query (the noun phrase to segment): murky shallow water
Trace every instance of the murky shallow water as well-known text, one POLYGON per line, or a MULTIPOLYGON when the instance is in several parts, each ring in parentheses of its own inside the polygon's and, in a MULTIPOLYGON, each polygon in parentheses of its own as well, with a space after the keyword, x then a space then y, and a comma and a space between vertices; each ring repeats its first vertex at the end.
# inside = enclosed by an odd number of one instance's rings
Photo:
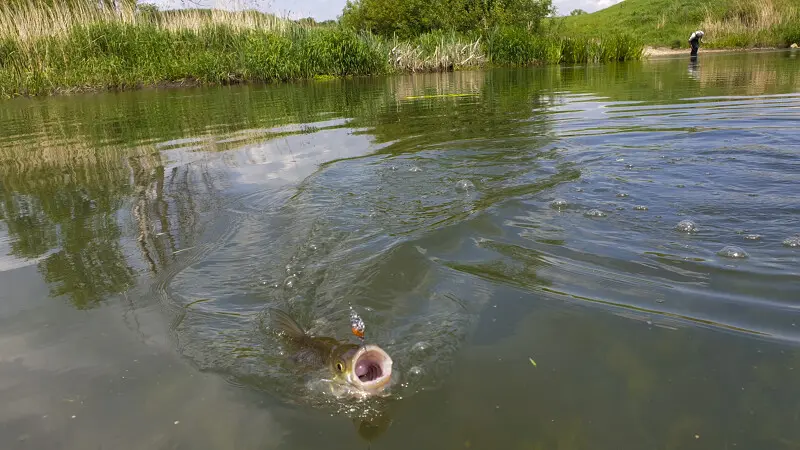
POLYGON ((373 448, 793 448, 800 445, 798 410, 800 247, 792 247, 800 211, 800 77, 797 52, 702 56, 696 65, 681 57, 621 65, 470 72, 279 86, 134 92, 6 102, 0 112, 0 438, 3 448, 365 448, 369 438, 373 448), (289 309, 316 332, 347 338, 349 303, 363 313, 369 339, 385 347, 394 358, 398 378, 388 399, 362 404, 335 401, 312 389, 316 376, 296 377, 260 320, 267 305, 289 309))

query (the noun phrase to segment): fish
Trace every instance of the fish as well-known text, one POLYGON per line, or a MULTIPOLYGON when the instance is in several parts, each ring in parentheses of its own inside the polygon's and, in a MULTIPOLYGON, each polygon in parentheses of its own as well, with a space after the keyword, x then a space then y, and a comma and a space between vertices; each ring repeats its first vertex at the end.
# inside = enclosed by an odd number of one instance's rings
POLYGON ((298 347, 299 351, 291 357, 296 361, 300 361, 320 368, 327 367, 331 374, 331 381, 348 388, 349 393, 362 397, 368 397, 383 394, 391 383, 393 361, 389 354, 376 344, 358 344, 343 342, 333 337, 323 336, 315 336, 309 333, 286 312, 276 308, 270 308, 271 321, 275 330, 298 347))

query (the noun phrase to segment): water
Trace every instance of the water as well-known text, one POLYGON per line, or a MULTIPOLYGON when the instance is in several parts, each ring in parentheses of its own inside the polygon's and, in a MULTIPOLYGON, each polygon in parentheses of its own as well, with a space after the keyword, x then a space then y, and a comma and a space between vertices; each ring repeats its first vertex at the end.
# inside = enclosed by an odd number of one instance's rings
POLYGON ((695 65, 682 57, 619 65, 482 71, 270 86, 153 90, 5 102, 0 110, 0 436, 2 448, 252 449, 371 448, 792 448, 800 445, 796 375, 800 367, 800 266, 797 183, 800 166, 800 77, 796 51, 702 56, 695 65), (394 358, 397 378, 389 398, 361 403, 334 400, 318 390, 321 373, 295 374, 263 319, 265 306, 285 307, 316 332, 348 338, 350 304, 365 318, 368 340, 382 345, 394 358), (696 226, 688 234, 677 226, 686 219, 696 226))

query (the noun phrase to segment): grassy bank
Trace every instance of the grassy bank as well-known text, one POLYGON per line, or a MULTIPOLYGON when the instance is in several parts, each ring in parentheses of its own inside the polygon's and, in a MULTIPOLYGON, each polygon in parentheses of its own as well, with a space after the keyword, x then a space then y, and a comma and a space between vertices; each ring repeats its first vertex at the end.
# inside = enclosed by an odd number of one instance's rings
POLYGON ((328 76, 368 75, 397 72, 449 70, 490 65, 509 65, 624 60, 641 58, 642 45, 633 39, 615 34, 600 38, 567 39, 552 34, 530 33, 521 28, 503 28, 480 34, 470 35, 437 31, 408 40, 388 39, 338 26, 310 26, 256 12, 194 11, 174 11, 167 13, 126 9, 99 8, 93 2, 68 6, 58 2, 55 6, 24 4, 18 7, 0 6, 0 96, 35 95, 67 91, 128 88, 146 85, 193 83, 203 84, 280 81, 328 76))
POLYGON ((800 0, 710 0, 703 2, 692 0, 626 0, 594 13, 571 16, 561 19, 564 32, 578 36, 592 35, 598 28, 614 32, 624 31, 632 33, 641 39, 647 46, 673 48, 688 48, 688 36, 698 28, 705 31, 704 48, 788 47, 792 43, 800 43, 800 0))

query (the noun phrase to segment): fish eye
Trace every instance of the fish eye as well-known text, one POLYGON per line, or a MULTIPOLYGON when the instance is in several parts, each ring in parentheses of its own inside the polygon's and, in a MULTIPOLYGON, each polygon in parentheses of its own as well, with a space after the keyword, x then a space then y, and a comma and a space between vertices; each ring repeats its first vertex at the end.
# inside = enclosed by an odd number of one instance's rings
POLYGON ((343 366, 341 362, 338 362, 336 365, 336 367, 339 372, 343 371, 343 366))

